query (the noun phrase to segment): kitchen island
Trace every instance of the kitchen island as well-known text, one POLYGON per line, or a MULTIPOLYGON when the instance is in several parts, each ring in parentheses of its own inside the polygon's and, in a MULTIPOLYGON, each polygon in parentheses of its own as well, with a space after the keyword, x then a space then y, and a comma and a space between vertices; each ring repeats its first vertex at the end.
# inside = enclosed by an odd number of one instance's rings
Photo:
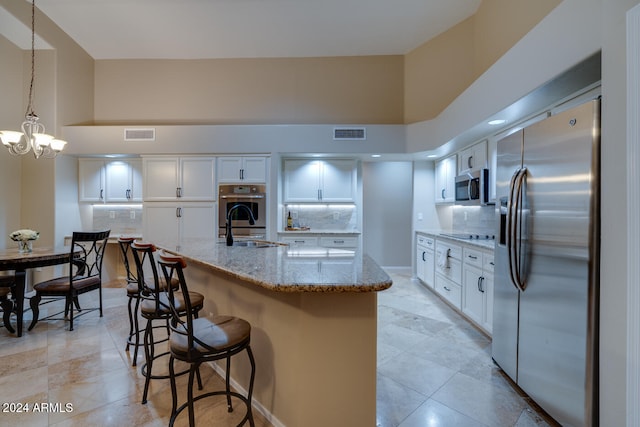
MULTIPOLYGON (((252 345, 257 365, 253 404, 276 426, 369 426, 376 425, 376 378, 377 292, 389 288, 392 283, 388 275, 369 257, 358 250, 270 245, 262 247, 232 246, 205 240, 191 239, 174 248, 157 243, 163 249, 184 256, 188 264, 185 273, 189 289, 205 294, 204 316, 227 314, 245 318, 252 326, 252 345)), ((239 388, 248 385, 249 364, 245 357, 236 357, 232 365, 232 377, 239 388)))

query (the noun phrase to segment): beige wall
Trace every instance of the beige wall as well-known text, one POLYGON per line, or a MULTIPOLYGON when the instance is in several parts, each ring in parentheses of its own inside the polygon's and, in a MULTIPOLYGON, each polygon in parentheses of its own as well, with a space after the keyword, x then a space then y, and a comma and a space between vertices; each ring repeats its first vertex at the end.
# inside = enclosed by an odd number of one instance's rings
POLYGON ((96 60, 95 85, 95 122, 105 124, 135 122, 139 123, 276 124, 362 123, 395 124, 403 122, 403 56, 365 56, 338 58, 222 59, 199 60, 96 60))
POLYGON ((445 108, 473 82, 493 64, 555 7, 559 4, 561 0, 545 0, 532 2, 525 0, 484 0, 475 15, 408 53, 405 57, 404 116, 405 123, 413 123, 435 118, 445 108))

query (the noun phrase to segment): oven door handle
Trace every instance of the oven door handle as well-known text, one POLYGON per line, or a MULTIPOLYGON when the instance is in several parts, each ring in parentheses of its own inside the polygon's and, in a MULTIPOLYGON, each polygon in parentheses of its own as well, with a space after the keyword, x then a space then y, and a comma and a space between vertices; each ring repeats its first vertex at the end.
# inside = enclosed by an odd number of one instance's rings
POLYGON ((249 195, 244 195, 240 196, 236 195, 221 195, 220 198, 223 199, 234 199, 240 201, 244 199, 264 199, 266 195, 262 194, 251 194, 249 195))

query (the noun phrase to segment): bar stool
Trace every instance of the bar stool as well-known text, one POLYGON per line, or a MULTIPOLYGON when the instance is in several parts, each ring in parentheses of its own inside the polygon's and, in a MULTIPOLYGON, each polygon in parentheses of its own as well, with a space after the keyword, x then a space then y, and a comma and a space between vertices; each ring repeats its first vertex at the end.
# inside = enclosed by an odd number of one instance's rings
POLYGON ((130 265, 129 258, 131 251, 130 245, 136 239, 133 237, 126 237, 122 236, 118 238, 118 243, 123 256, 123 262, 126 272, 126 293, 128 300, 128 311, 130 327, 125 351, 129 352, 130 346, 134 346, 134 352, 132 366, 136 366, 137 360, 138 348, 144 344, 140 342, 140 334, 144 332, 139 329, 138 316, 139 312, 140 296, 141 292, 137 277, 130 265))
POLYGON ((178 279, 184 300, 180 301, 171 288, 165 288, 166 301, 169 303, 173 317, 170 326, 169 346, 171 355, 169 365, 172 395, 172 410, 169 426, 173 426, 176 418, 183 409, 188 408, 190 427, 195 427, 194 402, 209 396, 226 395, 228 411, 233 412, 231 397, 236 397, 246 405, 246 414, 237 426, 243 425, 248 421, 252 427, 254 426, 251 403, 255 376, 255 361, 250 347, 251 325, 245 320, 230 316, 216 316, 212 320, 193 317, 192 303, 183 273, 183 269, 187 266, 183 258, 166 253, 161 251, 158 263, 167 282, 178 279), (194 375, 198 376, 198 386, 202 391, 202 385, 199 373, 199 366, 203 363, 226 359, 225 390, 206 392, 194 397, 193 392, 194 375), (251 366, 250 380, 246 397, 230 389, 230 373, 231 357, 246 350, 251 366), (176 359, 190 364, 187 401, 177 408, 177 395, 174 365, 176 359))
POLYGON ((12 293, 15 287, 15 275, 2 275, 0 278, 0 306, 3 311, 3 323, 6 329, 11 333, 15 333, 15 329, 11 326, 10 319, 11 315, 14 310, 15 304, 12 293))
MULTIPOLYGON (((154 335, 154 321, 161 321, 169 334, 169 321, 172 317, 172 313, 166 298, 165 289, 171 289, 172 295, 175 290, 178 303, 180 315, 186 315, 182 294, 178 292, 179 282, 175 280, 166 282, 159 280, 154 254, 156 248, 153 244, 135 240, 130 245, 136 266, 138 282, 140 287, 140 313, 147 321, 144 333, 145 363, 140 370, 145 377, 145 385, 142 400, 143 405, 147 402, 150 379, 168 379, 170 375, 152 375, 153 362, 157 359, 169 354, 169 350, 160 354, 155 355, 155 346, 168 340, 168 337, 156 342, 154 335), (145 270, 151 273, 149 280, 145 280, 145 270)), ((199 312, 203 307, 204 297, 201 293, 191 292, 188 296, 192 303, 189 309, 189 314, 197 318, 199 312)), ((185 374, 190 371, 184 370, 177 375, 185 374)))

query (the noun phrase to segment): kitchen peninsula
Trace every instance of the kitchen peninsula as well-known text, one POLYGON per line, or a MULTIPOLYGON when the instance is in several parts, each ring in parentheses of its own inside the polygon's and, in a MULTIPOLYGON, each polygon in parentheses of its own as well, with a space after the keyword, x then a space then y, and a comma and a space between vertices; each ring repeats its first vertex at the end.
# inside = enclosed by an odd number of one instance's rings
MULTIPOLYGON (((273 425, 317 427, 330 425, 369 426, 376 424, 376 378, 377 292, 389 288, 392 283, 388 275, 368 256, 359 250, 313 247, 291 247, 279 244, 260 246, 227 246, 223 243, 202 239, 189 239, 177 247, 164 246, 158 241, 158 246, 186 258, 188 266, 185 273, 189 289, 205 294, 204 315, 228 314, 244 318, 252 324, 252 346, 257 363, 254 403, 271 421, 273 425)), ((232 365, 232 377, 241 388, 248 384, 248 361, 239 356, 232 365)))

